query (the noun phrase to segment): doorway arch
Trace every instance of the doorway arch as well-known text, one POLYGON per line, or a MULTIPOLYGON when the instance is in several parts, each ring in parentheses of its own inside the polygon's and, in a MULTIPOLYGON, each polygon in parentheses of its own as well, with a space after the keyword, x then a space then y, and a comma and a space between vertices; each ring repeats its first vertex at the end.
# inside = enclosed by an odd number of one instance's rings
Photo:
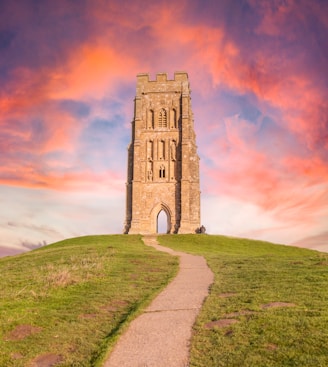
POLYGON ((166 212, 164 210, 160 210, 160 211, 157 216, 157 228, 156 233, 160 234, 164 234, 168 233, 168 221, 166 212))
POLYGON ((150 217, 151 219, 151 223, 152 233, 171 233, 171 219, 172 217, 171 212, 169 208, 166 204, 162 203, 159 203, 153 207, 150 217), (159 224, 160 224, 160 228, 159 229, 159 224), (159 222, 160 219, 160 223, 159 222))

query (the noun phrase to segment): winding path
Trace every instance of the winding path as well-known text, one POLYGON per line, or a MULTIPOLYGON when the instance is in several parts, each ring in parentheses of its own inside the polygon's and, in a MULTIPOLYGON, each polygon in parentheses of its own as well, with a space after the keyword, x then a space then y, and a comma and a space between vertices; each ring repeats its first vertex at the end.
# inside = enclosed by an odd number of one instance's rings
POLYGON ((193 324, 205 298, 208 294, 209 286, 213 283, 214 275, 208 267, 204 258, 176 251, 159 245, 156 240, 156 236, 145 236, 143 239, 144 243, 157 249, 180 257, 180 266, 178 274, 168 286, 156 297, 148 308, 140 316, 133 320, 125 333, 121 336, 109 358, 105 363, 103 367, 188 367, 189 353, 189 344, 193 324))

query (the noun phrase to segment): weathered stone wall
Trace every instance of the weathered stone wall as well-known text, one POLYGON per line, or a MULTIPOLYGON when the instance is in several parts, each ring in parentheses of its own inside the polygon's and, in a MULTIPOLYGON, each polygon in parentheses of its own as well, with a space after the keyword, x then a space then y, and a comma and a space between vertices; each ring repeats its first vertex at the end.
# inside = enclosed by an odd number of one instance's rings
POLYGON ((200 225, 199 161, 195 139, 188 75, 184 72, 176 72, 173 80, 167 80, 167 74, 161 73, 156 75, 156 80, 149 80, 149 74, 138 74, 137 79, 136 97, 134 103, 134 118, 132 122, 132 141, 128 150, 128 170, 125 233, 155 233, 157 229, 157 216, 162 209, 166 212, 168 219, 168 233, 193 233, 200 225))

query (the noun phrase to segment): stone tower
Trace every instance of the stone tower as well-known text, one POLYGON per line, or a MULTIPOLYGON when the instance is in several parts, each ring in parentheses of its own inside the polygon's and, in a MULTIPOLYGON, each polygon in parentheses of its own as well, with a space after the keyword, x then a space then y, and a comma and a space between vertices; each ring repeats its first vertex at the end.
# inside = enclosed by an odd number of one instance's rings
POLYGON ((193 117, 188 76, 187 72, 175 72, 173 80, 167 80, 167 73, 160 73, 156 75, 156 80, 149 80, 149 74, 137 74, 137 81, 136 96, 134 102, 134 118, 132 122, 132 140, 128 150, 128 168, 126 190, 126 210, 125 233, 138 234, 157 233, 157 222, 159 213, 163 210, 167 217, 167 233, 194 233, 200 225, 200 198, 199 175, 199 161, 193 125, 193 117))

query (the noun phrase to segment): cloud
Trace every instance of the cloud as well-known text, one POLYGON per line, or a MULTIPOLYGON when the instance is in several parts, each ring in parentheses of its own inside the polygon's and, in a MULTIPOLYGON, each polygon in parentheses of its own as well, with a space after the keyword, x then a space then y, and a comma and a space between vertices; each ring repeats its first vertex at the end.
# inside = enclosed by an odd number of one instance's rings
MULTIPOLYGON (((327 106, 327 91, 322 82, 324 57, 306 36, 302 45, 298 30, 310 21, 302 16, 302 10, 298 9, 294 17, 293 10, 300 3, 287 2, 287 9, 272 1, 273 12, 263 12, 269 17, 280 17, 279 31, 291 38, 295 44, 290 44, 283 38, 277 38, 273 31, 265 30, 261 25, 266 24, 265 18, 262 23, 254 19, 254 29, 248 29, 248 40, 244 42, 245 34, 233 33, 227 24, 221 31, 221 39, 231 45, 227 52, 222 47, 218 37, 216 41, 207 45, 210 49, 201 60, 207 62, 215 86, 213 93, 217 90, 228 90, 231 95, 238 95, 244 98, 244 103, 257 108, 257 115, 249 116, 237 115, 243 105, 235 106, 227 117, 228 110, 227 106, 217 107, 216 114, 205 118, 211 120, 202 128, 201 137, 204 141, 204 161, 202 169, 205 178, 205 191, 219 195, 229 195, 255 204, 276 216, 295 224, 302 224, 307 221, 315 223, 320 215, 322 206, 328 204, 327 197, 328 188, 326 184, 328 151, 327 146, 327 136, 328 128, 326 116, 327 106), (318 56, 318 68, 309 68, 305 44, 318 56), (301 57, 294 58, 292 52, 301 57), (211 54, 210 58, 206 59, 206 54, 211 54), (206 134, 209 136, 205 145, 206 134), (290 30, 287 23, 292 24, 290 30), (225 125, 225 131, 220 126, 225 125)), ((321 19, 319 7, 315 7, 310 14, 321 19)), ((258 2, 248 2, 255 13, 258 2)), ((314 35, 319 41, 322 37, 318 34, 314 35)), ((303 10, 308 7, 302 2, 303 10)), ((262 14, 262 7, 258 14, 262 14)))
MULTIPOLYGON (((80 153, 75 148, 80 146, 80 140, 94 123, 94 119, 98 119, 103 114, 112 115, 121 111, 121 102, 117 104, 99 108, 101 104, 108 103, 107 95, 112 93, 119 80, 126 78, 126 68, 119 75, 118 70, 121 58, 109 49, 86 49, 82 47, 82 54, 77 58, 83 60, 82 64, 73 66, 74 62, 68 61, 68 66, 46 70, 41 73, 31 70, 20 69, 15 71, 15 77, 7 89, 7 95, 2 96, 0 102, 3 112, 0 122, 2 133, 0 139, 1 162, 0 183, 19 185, 30 187, 69 188, 89 187, 90 181, 103 182, 107 180, 113 183, 121 173, 109 172, 109 167, 104 167, 102 177, 99 172, 93 175, 91 166, 81 166, 80 153), (110 60, 114 63, 111 69, 110 60), (64 69, 69 72, 64 74, 64 69), (88 74, 88 78, 83 77, 88 74)), ((108 137, 110 141, 124 141, 124 137, 116 136, 126 134, 122 125, 120 131, 116 130, 116 135, 108 137)), ((103 149, 109 145, 103 141, 103 149)), ((122 116, 115 116, 120 119, 117 123, 122 121, 122 116)))
MULTIPOLYGON (((41 233, 47 236, 57 236, 61 234, 56 231, 56 230, 48 226, 42 225, 29 224, 28 222, 20 222, 22 223, 12 221, 8 221, 7 224, 8 227, 13 227, 14 229, 17 228, 17 229, 22 228, 41 233)), ((24 240, 25 241, 21 241, 20 245, 24 243, 29 243, 28 241, 24 240)), ((46 241, 42 241, 43 244, 46 241)))
MULTIPOLYGON (((59 3, 48 1, 39 2, 27 1, 18 6, 15 2, 1 2, 0 7, 0 79, 2 87, 0 93, 0 185, 30 188, 29 195, 35 190, 58 191, 63 194, 79 192, 83 201, 88 190, 123 196, 126 171, 126 147, 130 139, 136 73, 166 71, 171 77, 174 70, 187 70, 190 77, 201 166, 203 199, 214 196, 230 203, 233 209, 240 207, 252 216, 258 227, 249 224, 249 231, 240 221, 232 223, 230 228, 240 227, 239 233, 274 236, 274 230, 283 238, 282 231, 291 231, 290 226, 301 226, 308 231, 321 231, 327 214, 323 208, 328 206, 327 192, 328 142, 326 73, 328 14, 326 2, 317 1, 269 1, 249 0, 242 3, 225 0, 218 2, 192 0, 172 3, 164 1, 135 2, 99 1, 76 3, 64 0, 59 3)), ((85 233, 75 225, 73 230, 59 233, 85 233)))
POLYGON ((36 243, 32 243, 26 240, 23 241, 19 244, 24 248, 28 249, 26 250, 31 250, 42 247, 47 245, 46 241, 44 241, 36 243))
POLYGON ((305 238, 303 238, 291 244, 294 246, 309 248, 314 249, 319 251, 328 252, 328 232, 326 231, 321 233, 314 236, 310 236, 305 238))
POLYGON ((90 171, 70 172, 69 170, 66 172, 57 172, 49 170, 45 172, 40 171, 34 166, 23 169, 20 166, 19 171, 14 168, 2 169, 0 180, 0 183, 5 185, 22 186, 32 188, 44 188, 58 190, 80 190, 93 189, 101 187, 106 187, 115 190, 120 190, 123 185, 123 181, 121 175, 114 172, 109 171, 98 174, 90 171))
POLYGON ((115 92, 115 88, 121 83, 126 83, 132 76, 137 74, 138 70, 137 64, 133 58, 126 54, 120 54, 117 50, 113 49, 107 44, 98 43, 97 45, 87 44, 81 45, 68 55, 65 67, 58 71, 54 71, 50 81, 50 90, 49 97, 53 99, 72 99, 83 100, 87 99, 90 103, 94 99, 101 99, 107 94, 115 92))
POLYGON ((263 125, 263 119, 256 120, 251 122, 237 116, 225 119, 225 134, 217 138, 215 143, 210 144, 206 149, 206 156, 212 157, 211 167, 202 167, 206 179, 205 188, 206 192, 218 195, 227 195, 249 203, 253 203, 269 213, 275 218, 286 221, 295 225, 301 225, 305 223, 315 223, 317 215, 321 215, 323 203, 328 204, 328 187, 325 178, 328 172, 327 164, 319 157, 308 158, 291 155, 286 148, 282 155, 264 147, 260 143, 263 125))
POLYGON ((67 238, 91 234, 122 233, 124 218, 124 194, 105 185, 95 185, 93 189, 62 191, 50 189, 34 189, 11 186, 1 186, 0 205, 7 210, 0 212, 0 229, 1 237, 0 246, 13 247, 22 250, 26 249, 21 244, 27 242, 33 244, 44 243, 51 243, 67 238))
POLYGON ((20 248, 21 249, 17 249, 12 247, 0 246, 0 258, 3 257, 9 256, 13 256, 21 253, 24 252, 24 249, 20 248))

